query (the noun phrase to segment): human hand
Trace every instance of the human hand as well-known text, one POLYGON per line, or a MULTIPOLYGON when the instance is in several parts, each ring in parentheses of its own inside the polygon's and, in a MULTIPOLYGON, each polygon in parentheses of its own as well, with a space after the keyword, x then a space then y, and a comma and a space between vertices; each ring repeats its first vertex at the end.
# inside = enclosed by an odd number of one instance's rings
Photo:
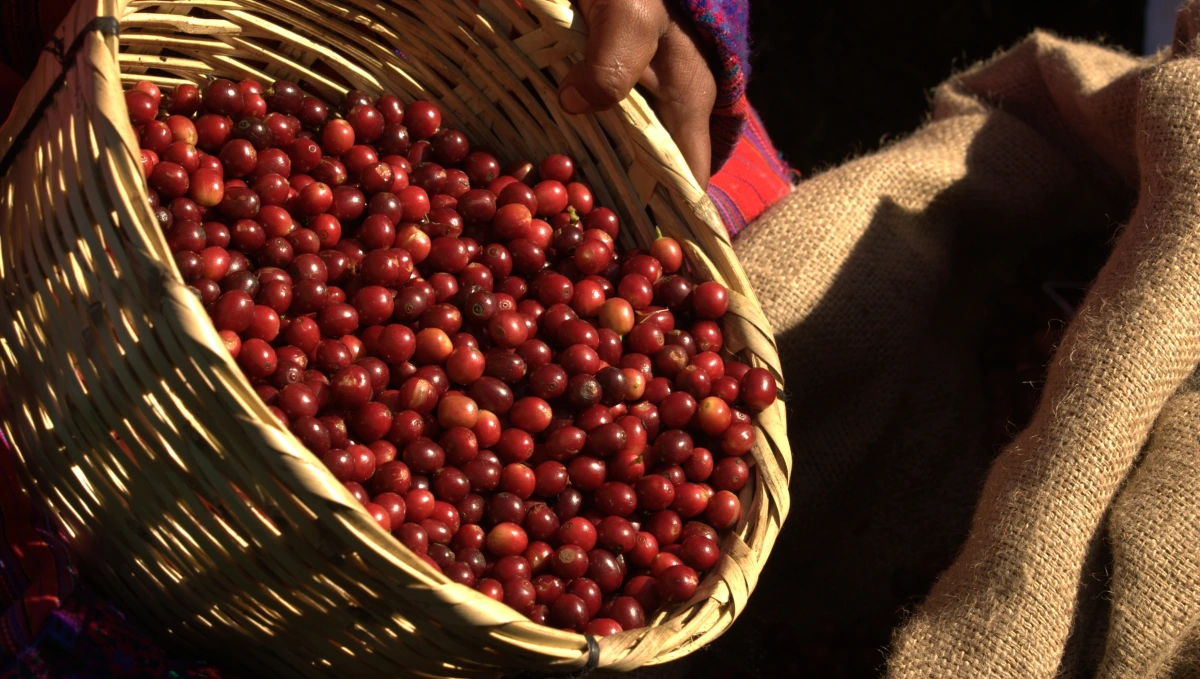
POLYGON ((561 105, 569 113, 595 112, 610 108, 628 95, 635 85, 641 84, 651 96, 657 113, 676 142, 699 184, 707 188, 711 165, 710 118, 716 98, 716 80, 686 19, 681 19, 668 9, 666 0, 577 0, 590 31, 584 60, 574 66, 559 89, 561 105))

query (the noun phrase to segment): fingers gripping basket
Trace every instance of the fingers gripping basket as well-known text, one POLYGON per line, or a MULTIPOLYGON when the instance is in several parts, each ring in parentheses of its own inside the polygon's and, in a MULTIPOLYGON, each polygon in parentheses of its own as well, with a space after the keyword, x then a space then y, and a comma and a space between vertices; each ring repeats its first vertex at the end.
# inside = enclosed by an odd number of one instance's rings
POLYGON ((726 341, 748 361, 781 372, 772 334, 715 212, 646 102, 634 94, 611 113, 569 117, 556 106, 555 86, 582 50, 586 33, 565 0, 487 0, 477 7, 466 0, 200 0, 184 3, 113 0, 80 0, 45 54, 0 137, 0 276, 3 282, 0 366, 6 388, 4 425, 34 490, 52 509, 84 558, 85 572, 152 629, 185 649, 266 675, 341 676, 488 676, 506 670, 569 671, 591 666, 623 670, 680 657, 720 636, 743 608, 786 515, 790 456, 780 402, 759 416, 754 481, 743 490, 744 519, 723 545, 724 558, 692 600, 658 615, 648 627, 600 639, 595 653, 585 637, 536 625, 506 607, 437 574, 379 528, 323 466, 274 420, 224 350, 198 299, 184 286, 149 208, 121 87, 142 78, 167 86, 214 76, 291 79, 330 101, 352 88, 440 102, 450 123, 511 158, 540 158, 553 151, 572 154, 601 203, 618 210, 628 244, 648 245, 656 227, 681 241, 697 277, 716 279, 732 289, 726 341))

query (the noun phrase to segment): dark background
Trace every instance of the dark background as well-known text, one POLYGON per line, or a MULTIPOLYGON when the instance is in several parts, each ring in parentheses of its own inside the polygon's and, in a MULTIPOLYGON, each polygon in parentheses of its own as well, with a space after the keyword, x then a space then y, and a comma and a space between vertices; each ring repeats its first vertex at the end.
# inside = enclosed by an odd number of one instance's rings
POLYGON ((775 143, 793 165, 805 174, 875 148, 884 136, 895 137, 918 126, 926 111, 928 92, 949 75, 1018 41, 1039 26, 1065 36, 1097 40, 1138 53, 1142 50, 1144 0, 845 0, 750 0, 753 59, 749 93, 775 143))

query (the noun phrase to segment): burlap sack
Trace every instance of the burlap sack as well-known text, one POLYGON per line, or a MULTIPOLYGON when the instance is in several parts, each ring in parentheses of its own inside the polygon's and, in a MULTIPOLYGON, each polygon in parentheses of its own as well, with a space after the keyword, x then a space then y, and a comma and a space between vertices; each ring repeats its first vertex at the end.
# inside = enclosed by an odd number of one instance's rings
POLYGON ((1200 361, 1200 41, 1200 2, 1183 10, 1175 51, 1148 60, 1038 32, 1010 51, 955 77, 935 91, 930 121, 909 138, 806 181, 744 234, 736 246, 778 335, 790 399, 790 435, 795 455, 790 518, 749 610, 726 638, 692 660, 686 675, 707 676, 736 667, 759 676, 787 676, 820 666, 814 677, 886 672, 890 677, 1187 677, 1200 675, 1200 379, 1189 379, 1200 361), (989 383, 985 376, 985 326, 1002 289, 1052 272, 1060 259, 1091 243, 1104 243, 1109 254, 1057 349, 1033 421, 996 457, 989 444, 989 383), (841 637, 872 633, 846 624, 889 615, 899 577, 942 568, 936 554, 956 555, 884 648, 825 664, 813 659, 813 637, 824 659, 851 645, 841 637))

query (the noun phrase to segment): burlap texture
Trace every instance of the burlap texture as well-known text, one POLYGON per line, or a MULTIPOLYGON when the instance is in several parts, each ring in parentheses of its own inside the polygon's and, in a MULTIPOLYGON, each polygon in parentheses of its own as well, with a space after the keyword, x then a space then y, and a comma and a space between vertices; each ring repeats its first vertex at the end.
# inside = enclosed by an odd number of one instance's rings
MULTIPOLYGON (((952 79, 935 91, 930 121, 910 137, 806 181, 744 234, 736 246, 778 335, 790 396, 790 436, 795 454, 792 515, 756 595, 787 602, 796 617, 855 617, 887 605, 897 569, 919 564, 931 554, 957 553, 875 662, 893 677, 1185 677, 1200 671, 1200 381, 1188 381, 1200 361, 1200 59, 1195 55, 1200 3, 1183 9, 1174 52, 1146 60, 1038 32, 1009 51, 952 79), (996 457, 988 444, 987 384, 980 356, 987 314, 1000 290, 1034 271, 1054 270, 1054 260, 1075 243, 1105 241, 1112 250, 1059 344, 1033 421, 996 457)), ((764 627, 779 606, 752 603, 743 625, 764 627)))

